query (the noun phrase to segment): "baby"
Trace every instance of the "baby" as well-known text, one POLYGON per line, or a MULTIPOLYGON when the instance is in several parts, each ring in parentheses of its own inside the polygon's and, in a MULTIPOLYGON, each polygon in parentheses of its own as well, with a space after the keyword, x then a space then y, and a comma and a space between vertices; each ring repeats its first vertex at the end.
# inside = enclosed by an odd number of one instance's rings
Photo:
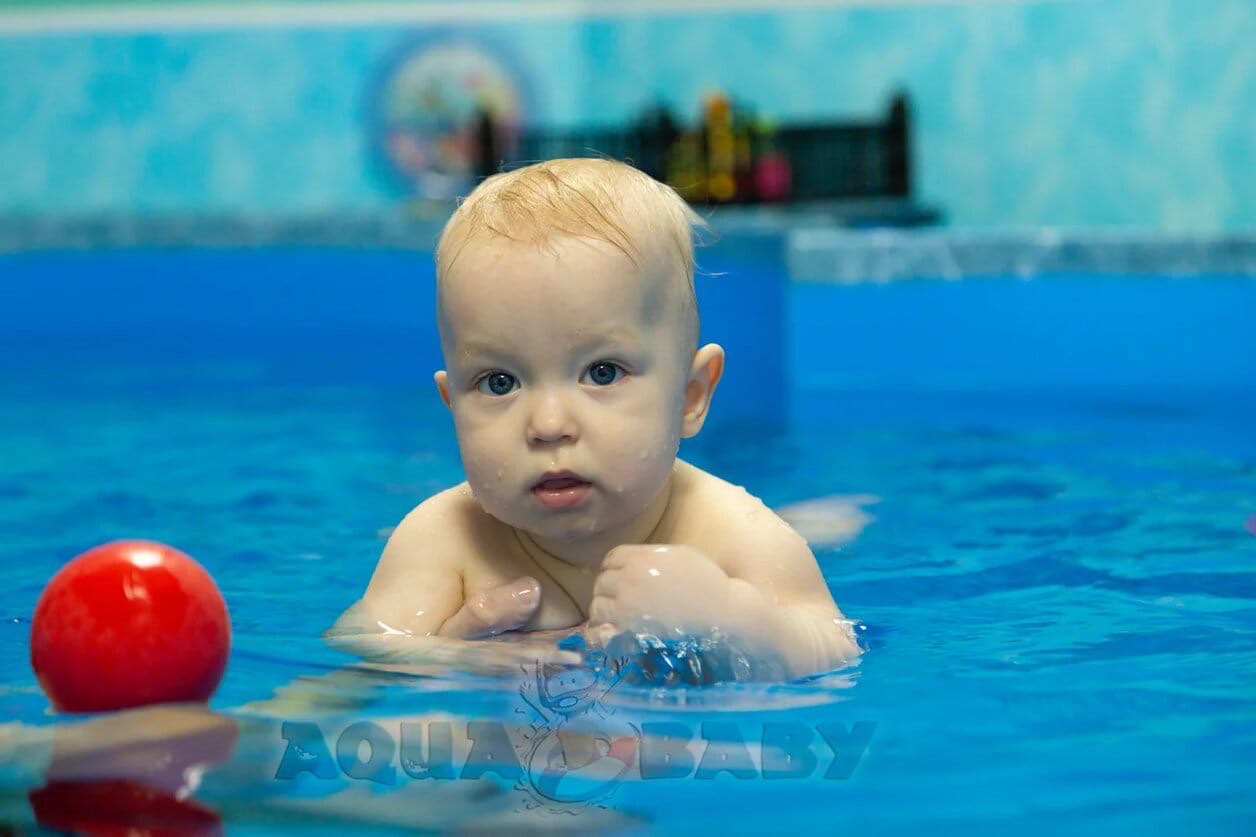
POLYGON ((437 319, 446 369, 435 373, 436 388, 452 414, 467 481, 420 503, 394 530, 362 600, 340 620, 389 635, 481 638, 505 632, 584 628, 601 639, 620 631, 647 631, 661 636, 721 634, 799 676, 830 669, 859 653, 848 624, 835 605, 807 543, 756 497, 676 458, 680 441, 701 431, 724 368, 724 351, 715 343, 698 347, 699 322, 693 282, 693 227, 702 222, 675 192, 628 165, 600 159, 569 159, 542 163, 490 177, 463 202, 445 228, 437 249, 437 319))

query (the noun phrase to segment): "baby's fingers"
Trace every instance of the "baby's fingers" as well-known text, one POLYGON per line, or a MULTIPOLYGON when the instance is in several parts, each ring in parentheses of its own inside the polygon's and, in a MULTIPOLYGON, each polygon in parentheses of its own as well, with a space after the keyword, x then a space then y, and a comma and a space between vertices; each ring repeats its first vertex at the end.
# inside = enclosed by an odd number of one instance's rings
POLYGON ((597 624, 590 623, 583 628, 583 634, 587 644, 596 648, 605 648, 613 637, 620 633, 619 629, 611 623, 604 622, 597 624))
POLYGON ((620 577, 623 571, 604 571, 600 573, 595 582, 592 592, 593 597, 608 597, 612 598, 617 595, 620 585, 620 577))
POLYGON ((465 639, 478 639, 521 628, 530 620, 540 604, 540 584, 532 577, 523 577, 514 581, 496 586, 473 596, 466 601, 458 612, 444 623, 439 632, 440 636, 465 639))
POLYGON ((601 569, 603 573, 609 570, 622 569, 631 561, 641 555, 657 549, 653 546, 641 545, 621 545, 610 550, 604 558, 601 564, 601 569))
POLYGON ((617 616, 614 599, 609 596, 595 595, 591 601, 586 624, 590 626, 602 625, 612 623, 617 616))

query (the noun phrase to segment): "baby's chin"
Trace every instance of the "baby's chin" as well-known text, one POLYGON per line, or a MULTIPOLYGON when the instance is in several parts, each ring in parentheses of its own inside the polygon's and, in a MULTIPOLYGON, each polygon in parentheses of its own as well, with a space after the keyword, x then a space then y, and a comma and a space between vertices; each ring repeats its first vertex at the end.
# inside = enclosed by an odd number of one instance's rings
POLYGON ((472 492, 482 509, 489 515, 501 523, 526 533, 533 538, 556 543, 573 544, 601 537, 630 525, 636 518, 645 513, 650 504, 648 491, 607 494, 599 487, 595 489, 582 506, 564 509, 547 509, 531 498, 519 502, 493 491, 478 490, 472 483, 472 492))
POLYGON ((560 512, 544 511, 527 515, 509 514, 494 514, 491 510, 485 509, 490 515, 502 523, 525 533, 534 540, 571 545, 603 537, 623 524, 618 521, 604 521, 587 512, 583 513, 568 511, 560 512))
POLYGON ((552 514, 549 519, 530 518, 521 522, 514 527, 524 531, 533 538, 555 543, 574 544, 601 536, 610 531, 613 527, 596 520, 591 520, 573 515, 552 514))
POLYGON ((543 509, 528 509, 519 504, 504 501, 488 492, 479 491, 472 485, 472 494, 483 511, 501 524, 527 533, 532 536, 551 540, 572 541, 584 539, 597 534, 600 529, 596 521, 591 520, 588 510, 547 511, 543 509))

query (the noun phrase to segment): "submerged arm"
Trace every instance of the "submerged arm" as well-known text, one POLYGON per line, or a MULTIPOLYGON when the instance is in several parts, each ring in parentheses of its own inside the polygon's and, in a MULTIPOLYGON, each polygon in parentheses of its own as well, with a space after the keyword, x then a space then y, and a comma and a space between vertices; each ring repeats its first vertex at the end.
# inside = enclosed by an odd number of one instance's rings
POLYGON ((835 605, 812 601, 789 603, 770 598, 760 589, 742 579, 731 579, 730 606, 741 616, 734 631, 753 646, 773 655, 782 661, 792 677, 801 677, 832 670, 853 659, 861 653, 849 625, 835 605))
POLYGON ((608 554, 596 584, 590 610, 590 628, 603 639, 624 629, 674 638, 725 635, 754 659, 775 664, 789 677, 807 676, 836 668, 861 653, 848 623, 833 601, 812 554, 803 539, 783 524, 778 528, 755 534, 732 547, 722 565, 690 546, 642 545, 619 547, 608 554))

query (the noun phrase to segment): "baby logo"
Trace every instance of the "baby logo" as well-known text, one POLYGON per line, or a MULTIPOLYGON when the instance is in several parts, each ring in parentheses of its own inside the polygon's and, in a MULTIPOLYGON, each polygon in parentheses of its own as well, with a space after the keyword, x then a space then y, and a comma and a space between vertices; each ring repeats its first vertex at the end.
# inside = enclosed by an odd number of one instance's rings
POLYGON ((525 780, 519 785, 532 798, 528 808, 545 807, 571 813, 581 808, 598 805, 614 793, 622 780, 638 762, 641 731, 627 722, 618 722, 601 702, 620 681, 616 674, 609 683, 604 683, 599 673, 585 668, 574 668, 536 663, 533 679, 520 688, 520 695, 535 716, 529 728, 524 766, 525 780))

